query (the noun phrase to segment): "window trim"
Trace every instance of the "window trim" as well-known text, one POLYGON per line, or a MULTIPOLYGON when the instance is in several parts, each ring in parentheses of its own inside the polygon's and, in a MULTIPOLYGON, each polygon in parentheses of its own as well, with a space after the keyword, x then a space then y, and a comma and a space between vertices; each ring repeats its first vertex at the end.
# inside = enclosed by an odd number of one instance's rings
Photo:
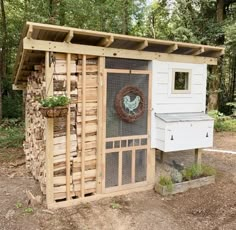
POLYGON ((172 69, 172 79, 171 94, 189 94, 191 93, 192 77, 192 73, 191 69, 181 69, 176 68, 172 69), (175 73, 178 72, 187 72, 189 73, 188 78, 188 89, 184 90, 176 90, 175 87, 175 73))

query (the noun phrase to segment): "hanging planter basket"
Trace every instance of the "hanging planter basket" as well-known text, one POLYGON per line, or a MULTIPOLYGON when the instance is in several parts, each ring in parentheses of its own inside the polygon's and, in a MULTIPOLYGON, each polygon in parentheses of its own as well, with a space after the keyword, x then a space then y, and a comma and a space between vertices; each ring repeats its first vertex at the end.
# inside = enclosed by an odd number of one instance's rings
POLYGON ((59 106, 57 107, 40 107, 39 110, 42 114, 44 117, 49 118, 66 117, 68 112, 68 106, 59 106))

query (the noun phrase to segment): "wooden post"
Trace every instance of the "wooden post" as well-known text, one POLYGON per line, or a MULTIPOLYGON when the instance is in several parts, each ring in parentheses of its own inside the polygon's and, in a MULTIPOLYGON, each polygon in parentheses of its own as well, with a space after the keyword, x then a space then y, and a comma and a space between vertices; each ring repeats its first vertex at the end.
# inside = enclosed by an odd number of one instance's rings
MULTIPOLYGON (((46 125, 46 199, 47 205, 48 207, 54 203, 53 190, 53 142, 54 126, 54 122, 53 118, 47 118, 46 125)), ((52 96, 53 94, 53 68, 49 65, 50 53, 51 52, 46 52, 45 55, 45 69, 46 89, 46 96, 52 96)))
POLYGON ((160 154, 160 162, 163 163, 164 159, 164 152, 160 150, 159 152, 160 154))
POLYGON ((97 116, 98 121, 97 140, 97 152, 96 171, 97 169, 96 178, 97 182, 96 189, 97 194, 102 193, 102 164, 103 144, 103 104, 103 82, 104 74, 105 62, 105 58, 103 57, 99 57, 98 64, 98 111, 97 116))
POLYGON ((86 55, 83 55, 82 60, 82 124, 81 143, 82 148, 81 155, 81 197, 84 197, 85 189, 85 140, 86 136, 85 132, 86 120, 86 55))
MULTIPOLYGON (((71 121, 70 112, 70 106, 68 106, 68 110, 66 128, 66 194, 67 200, 70 200, 71 196, 70 195, 70 176, 71 178, 70 171, 70 153, 71 149, 70 142, 71 144, 70 135, 70 125, 71 121)), ((67 92, 67 97, 70 97, 71 87, 71 54, 67 54, 66 59, 67 78, 66 90, 67 92)))
POLYGON ((195 164, 201 165, 202 157, 202 150, 200 149, 195 149, 195 164))

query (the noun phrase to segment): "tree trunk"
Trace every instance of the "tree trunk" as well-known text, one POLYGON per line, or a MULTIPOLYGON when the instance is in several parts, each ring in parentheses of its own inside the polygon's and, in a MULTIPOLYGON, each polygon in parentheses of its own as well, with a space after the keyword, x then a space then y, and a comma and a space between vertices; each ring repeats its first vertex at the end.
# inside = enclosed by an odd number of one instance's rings
MULTIPOLYGON (((208 111, 213 110, 218 110, 219 102, 219 92, 218 92, 220 85, 220 71, 219 71, 222 64, 222 63, 219 58, 219 67, 217 66, 213 66, 213 70, 212 70, 214 77, 211 81, 210 79, 209 88, 208 109, 208 111)), ((223 22, 224 18, 224 0, 217 0, 216 11, 216 18, 218 23, 219 23, 223 22)), ((224 43, 224 39, 219 38, 220 43, 224 43)), ((220 45, 222 44, 217 44, 220 45)))
POLYGON ((124 3, 123 7, 124 5, 123 11, 124 9, 123 14, 123 26, 122 33, 128 35, 129 30, 128 26, 129 22, 129 0, 124 0, 123 5, 124 3))
POLYGON ((1 10, 2 24, 1 28, 2 38, 2 43, 0 57, 0 123, 2 119, 2 82, 6 77, 6 62, 7 64, 6 57, 6 53, 7 47, 6 49, 7 33, 7 25, 5 11, 4 4, 3 0, 1 0, 1 10))

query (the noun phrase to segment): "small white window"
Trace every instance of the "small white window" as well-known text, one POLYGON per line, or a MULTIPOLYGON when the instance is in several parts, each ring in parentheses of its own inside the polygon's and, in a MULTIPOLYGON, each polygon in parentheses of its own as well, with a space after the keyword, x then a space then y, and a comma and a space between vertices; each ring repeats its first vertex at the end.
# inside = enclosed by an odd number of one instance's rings
POLYGON ((172 82, 172 93, 177 94, 181 94, 190 93, 191 91, 191 70, 174 69, 173 71, 172 82))

